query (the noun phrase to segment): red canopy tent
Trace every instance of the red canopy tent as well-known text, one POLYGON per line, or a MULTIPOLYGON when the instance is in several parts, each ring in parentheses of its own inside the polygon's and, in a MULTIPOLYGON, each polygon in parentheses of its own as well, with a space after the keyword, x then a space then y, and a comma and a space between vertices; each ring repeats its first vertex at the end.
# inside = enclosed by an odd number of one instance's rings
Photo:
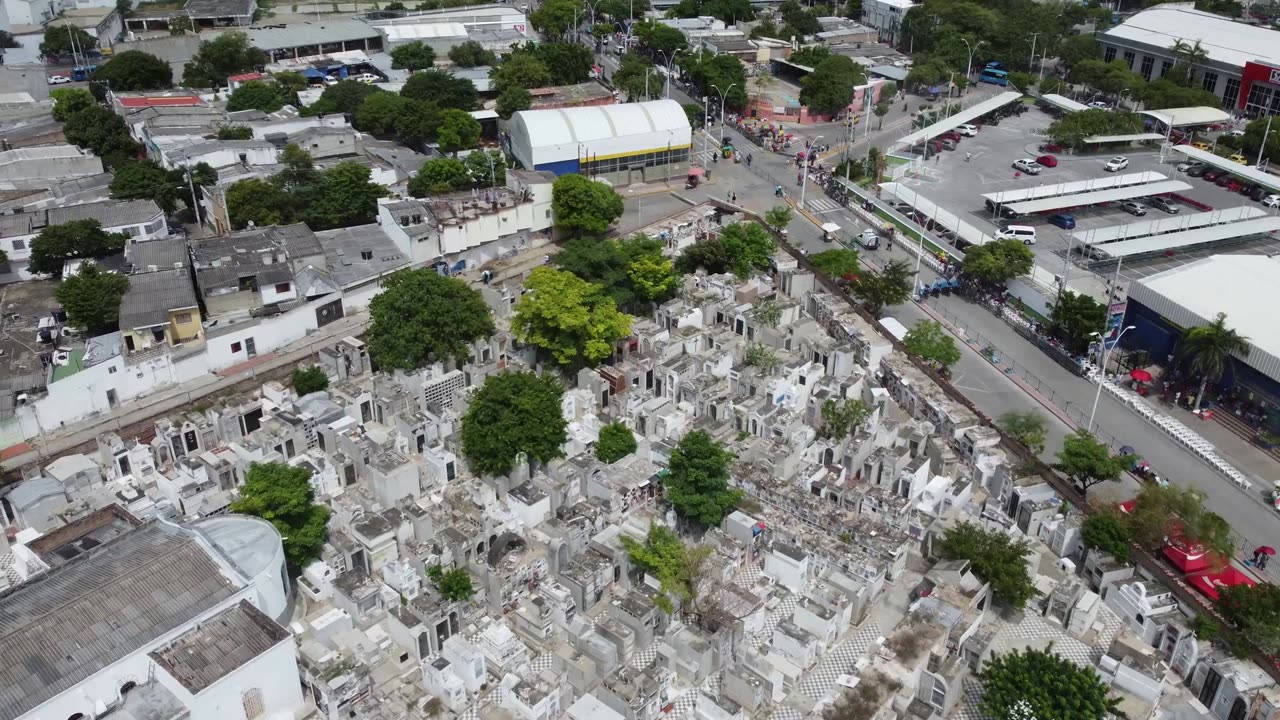
POLYGON ((1124 514, 1131 514, 1136 507, 1136 499, 1132 499, 1118 504, 1119 511, 1124 514))
POLYGON ((1211 553, 1207 551, 1199 544, 1189 544, 1183 539, 1174 537, 1167 541, 1162 551, 1166 558, 1185 574, 1196 573, 1220 564, 1215 559, 1211 553))
POLYGON ((1254 580, 1232 565, 1228 565, 1219 572, 1205 572, 1187 578, 1188 582, 1212 600, 1218 600, 1220 592, 1226 588, 1241 585, 1257 585, 1254 580))

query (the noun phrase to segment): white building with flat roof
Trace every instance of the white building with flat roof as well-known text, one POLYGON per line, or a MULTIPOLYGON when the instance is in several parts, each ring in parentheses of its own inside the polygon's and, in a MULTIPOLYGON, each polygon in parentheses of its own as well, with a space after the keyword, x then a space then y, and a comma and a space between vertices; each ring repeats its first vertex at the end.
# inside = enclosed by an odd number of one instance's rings
POLYGON ((907 12, 918 4, 913 0, 863 0, 861 23, 878 31, 880 40, 896 46, 903 35, 901 26, 907 12))

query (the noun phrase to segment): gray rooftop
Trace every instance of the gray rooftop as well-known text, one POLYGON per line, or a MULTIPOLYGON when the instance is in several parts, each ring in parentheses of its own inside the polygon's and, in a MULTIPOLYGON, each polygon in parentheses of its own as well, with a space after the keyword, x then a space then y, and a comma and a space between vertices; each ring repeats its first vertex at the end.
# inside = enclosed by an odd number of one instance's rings
POLYGON ((255 6, 254 0, 188 0, 184 7, 185 14, 193 18, 214 18, 238 16, 242 17, 252 16, 255 6))
POLYGON ((324 250, 328 271, 341 287, 346 287, 409 265, 409 261, 377 223, 326 231, 316 233, 316 239, 324 250))
POLYGON ((139 329, 167 324, 169 311, 197 307, 198 303, 189 273, 183 268, 129 275, 129 287, 121 300, 119 322, 121 329, 139 329))
POLYGON ((98 672, 174 630, 231 597, 236 590, 191 533, 169 525, 150 522, 0 596, 0 720, 14 720, 98 672))
POLYGON ((55 225, 77 220, 93 219, 98 221, 103 228, 108 228, 147 223, 163 212, 153 200, 109 200, 48 209, 48 225, 55 225))
POLYGON ((265 51, 284 49, 366 39, 381 38, 380 33, 370 25, 357 20, 327 19, 318 22, 305 22, 263 27, 243 28, 254 46, 265 51))
POLYGON ((125 257, 128 263, 132 265, 134 274, 164 270, 170 270, 180 266, 184 268, 189 265, 189 256, 185 241, 180 238, 168 238, 137 243, 127 244, 125 250, 125 257))
POLYGON ((194 694, 201 692, 228 674, 249 662, 289 637, 289 633, 246 600, 241 600, 238 604, 224 611, 177 638, 162 648, 153 651, 148 655, 185 688, 194 694))
POLYGON ((190 241, 200 291, 207 294, 215 289, 230 285, 238 285, 241 277, 249 276, 256 277, 260 285, 293 280, 293 273, 289 264, 307 257, 323 255, 323 249, 305 224, 299 223, 292 225, 247 230, 224 236, 190 241), (283 250, 287 258, 277 262, 267 263, 266 258, 274 250, 283 250))

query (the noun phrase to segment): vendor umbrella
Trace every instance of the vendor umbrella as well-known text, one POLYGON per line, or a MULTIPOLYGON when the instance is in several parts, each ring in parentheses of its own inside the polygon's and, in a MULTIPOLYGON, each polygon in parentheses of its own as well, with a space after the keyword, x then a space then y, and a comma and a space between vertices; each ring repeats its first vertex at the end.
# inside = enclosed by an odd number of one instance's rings
POLYGON ((1132 455, 1136 454, 1135 449, 1131 446, 1122 446, 1119 450, 1120 455, 1132 455))
POLYGON ((1255 549, 1255 554, 1259 553, 1272 556, 1276 555, 1276 551, 1273 547, 1269 546, 1261 546, 1255 549))
POLYGON ((1143 369, 1135 369, 1130 372, 1130 377, 1136 381, 1141 382, 1148 382, 1152 380, 1152 376, 1151 373, 1143 369))

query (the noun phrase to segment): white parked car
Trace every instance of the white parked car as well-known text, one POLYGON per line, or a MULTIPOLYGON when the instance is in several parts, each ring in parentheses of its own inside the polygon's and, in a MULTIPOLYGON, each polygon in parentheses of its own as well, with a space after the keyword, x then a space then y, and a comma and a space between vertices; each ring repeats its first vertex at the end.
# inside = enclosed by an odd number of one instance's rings
POLYGON ((1112 157, 1105 165, 1103 169, 1109 172, 1115 172, 1127 168, 1129 162, 1127 158, 1122 156, 1112 157))
POLYGON ((1088 103, 1088 107, 1095 109, 1099 109, 1108 110, 1112 107, 1107 103, 1103 101, 1095 101, 1088 103))
POLYGON ((1233 129, 1223 133, 1223 137, 1242 137, 1245 135, 1245 131, 1240 129, 1233 129))
POLYGON ((1042 168, 1035 160, 1023 158, 1012 163, 1012 167, 1020 171, 1030 175, 1037 175, 1041 172, 1042 168))
POLYGON ((1268 196, 1261 201, 1264 206, 1273 208, 1280 207, 1280 195, 1274 194, 1268 196))
POLYGON ((978 135, 978 127, 971 124, 962 124, 955 128, 955 131, 961 135, 970 137, 978 135))
POLYGON ((354 76, 349 79, 351 79, 368 84, 376 83, 381 81, 381 78, 377 75, 365 72, 354 76))
POLYGON ((63 75, 53 75, 47 77, 47 83, 50 85, 54 85, 67 84, 72 82, 72 80, 69 76, 63 75))
POLYGON ((340 81, 340 79, 332 76, 326 75, 322 80, 323 84, 327 86, 332 86, 338 84, 340 81))

